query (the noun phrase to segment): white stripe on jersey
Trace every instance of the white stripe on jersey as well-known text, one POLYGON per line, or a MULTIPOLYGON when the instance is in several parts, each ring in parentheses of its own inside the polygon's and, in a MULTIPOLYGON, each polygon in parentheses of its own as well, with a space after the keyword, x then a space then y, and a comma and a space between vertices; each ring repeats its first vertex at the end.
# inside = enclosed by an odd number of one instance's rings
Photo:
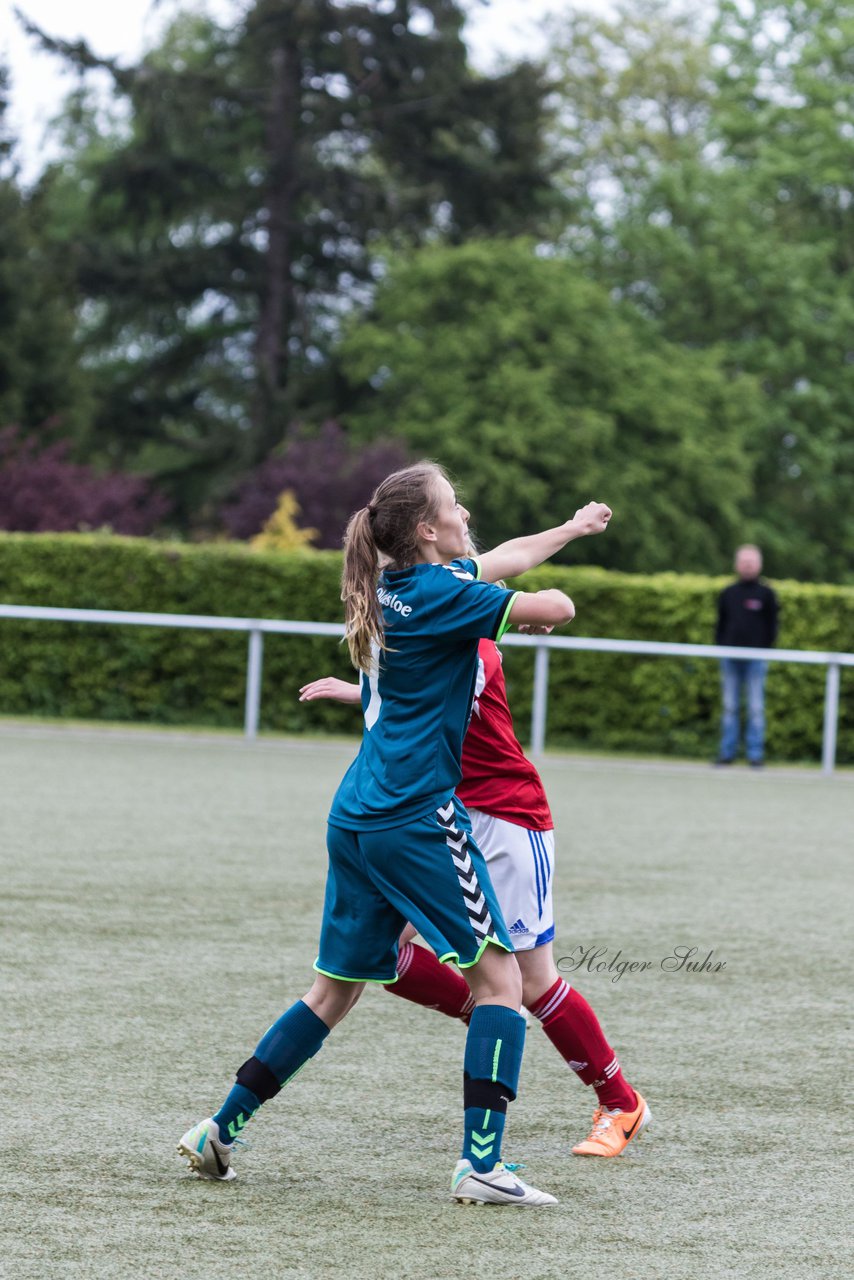
POLYGON ((372 729, 379 717, 382 704, 382 698, 378 688, 379 668, 379 646, 374 642, 372 646, 372 653, 370 674, 366 676, 365 672, 360 672, 360 681, 367 680, 370 693, 369 702, 364 714, 365 725, 368 732, 372 729))

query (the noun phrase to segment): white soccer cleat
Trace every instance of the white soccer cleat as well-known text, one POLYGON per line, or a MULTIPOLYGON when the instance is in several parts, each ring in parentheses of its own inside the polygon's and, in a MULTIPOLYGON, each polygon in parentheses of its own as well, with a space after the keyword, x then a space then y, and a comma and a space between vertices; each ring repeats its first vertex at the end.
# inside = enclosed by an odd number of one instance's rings
POLYGON ((189 1167, 200 1179, 226 1181, 236 1178, 236 1174, 230 1163, 233 1145, 220 1142, 218 1124, 211 1118, 207 1118, 186 1132, 180 1140, 177 1149, 179 1153, 187 1158, 189 1167))
POLYGON ((555 1197, 531 1187, 523 1181, 510 1169, 499 1161, 491 1171, 481 1173, 475 1171, 468 1160, 460 1160, 455 1169, 452 1181, 452 1195, 460 1204, 496 1204, 523 1207, 552 1206, 558 1203, 555 1197))

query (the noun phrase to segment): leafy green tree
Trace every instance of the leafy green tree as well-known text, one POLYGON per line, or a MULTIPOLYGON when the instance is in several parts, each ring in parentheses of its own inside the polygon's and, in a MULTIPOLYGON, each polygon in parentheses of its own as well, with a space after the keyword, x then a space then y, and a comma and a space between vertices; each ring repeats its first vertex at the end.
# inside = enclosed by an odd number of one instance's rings
POLYGON ((712 51, 699 15, 683 9, 675 10, 670 0, 638 0, 617 5, 612 17, 576 8, 548 19, 550 41, 549 69, 557 90, 555 141, 562 159, 561 180, 579 215, 566 229, 566 241, 578 249, 591 249, 591 232, 605 254, 616 247, 606 234, 612 225, 630 212, 662 171, 704 162, 703 151, 716 87, 712 51))
POLYGON ((569 227, 565 238, 597 278, 651 317, 670 340, 719 351, 728 370, 753 374, 760 382, 768 402, 751 443, 755 459, 752 502, 746 505, 743 535, 763 541, 772 571, 790 576, 836 579, 854 575, 854 515, 845 495, 854 471, 854 376, 851 272, 852 236, 851 143, 854 133, 851 50, 854 45, 854 7, 815 0, 758 0, 754 3, 724 3, 712 33, 697 30, 690 19, 670 19, 666 4, 649 3, 623 8, 616 23, 590 17, 576 20, 555 42, 555 61, 564 99, 560 118, 569 155, 565 179, 596 193, 579 225, 569 227))
POLYGON ((438 237, 459 239, 474 232, 519 233, 543 226, 555 204, 544 142, 549 84, 535 67, 524 65, 494 77, 476 76, 467 65, 460 5, 452 0, 378 0, 347 4, 324 0, 253 0, 232 30, 191 12, 179 16, 157 48, 131 68, 97 58, 86 46, 52 39, 28 24, 42 43, 82 71, 107 70, 128 111, 105 141, 85 103, 73 103, 79 145, 45 178, 45 190, 72 255, 83 297, 87 357, 97 369, 101 397, 92 447, 103 450, 114 464, 135 462, 170 477, 187 513, 207 495, 213 500, 279 443, 290 420, 321 416, 331 394, 326 356, 345 314, 371 293, 387 243, 412 244, 438 237))
POLYGON ((353 325, 341 348, 341 362, 354 387, 350 427, 369 439, 391 420, 411 451, 438 458, 451 469, 473 511, 476 534, 486 544, 567 518, 590 498, 609 502, 616 513, 606 538, 572 547, 572 557, 630 570, 702 569, 726 557, 741 525, 753 478, 749 442, 762 412, 762 395, 751 378, 726 376, 718 352, 690 350, 661 338, 654 323, 628 304, 616 302, 569 259, 539 255, 527 242, 481 242, 456 248, 432 247, 395 262, 377 295, 371 314, 353 325))
POLYGON ((851 163, 854 126, 854 7, 850 0, 750 0, 746 3, 721 0, 719 17, 712 35, 723 55, 714 120, 716 133, 725 141, 729 157, 752 172, 758 186, 771 201, 775 219, 793 239, 834 243, 837 249, 831 265, 842 275, 854 268, 853 172, 851 163))
POLYGON ((752 197, 752 230, 767 248, 766 275, 774 271, 779 288, 767 291, 758 272, 747 278, 767 320, 734 331, 731 340, 741 363, 761 375, 775 408, 759 474, 757 498, 766 512, 767 542, 786 550, 788 572, 801 577, 854 578, 854 508, 849 500, 854 473, 854 89, 854 4, 849 0, 752 0, 747 6, 724 0, 714 35, 723 54, 713 125, 735 172, 752 197))

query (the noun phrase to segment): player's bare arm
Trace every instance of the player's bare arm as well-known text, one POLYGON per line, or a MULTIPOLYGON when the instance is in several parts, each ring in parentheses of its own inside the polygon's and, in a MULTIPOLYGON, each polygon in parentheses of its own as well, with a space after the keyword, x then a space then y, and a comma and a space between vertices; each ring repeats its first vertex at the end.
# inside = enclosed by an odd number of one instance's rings
POLYGON ((520 592, 513 601, 509 617, 510 622, 517 626, 551 627, 565 624, 572 621, 575 615, 575 608, 571 599, 556 588, 533 593, 520 592))
POLYGON ((607 527, 612 515, 611 509, 604 503, 590 502, 576 512, 572 519, 540 533, 510 540, 479 556, 482 579, 491 582, 510 577, 517 576, 542 563, 575 539, 603 532, 607 527))
POLYGON ((308 683, 299 689, 299 698, 301 702, 321 699, 332 700, 347 704, 359 704, 361 700, 360 688, 358 683, 352 683, 332 677, 324 677, 308 683))

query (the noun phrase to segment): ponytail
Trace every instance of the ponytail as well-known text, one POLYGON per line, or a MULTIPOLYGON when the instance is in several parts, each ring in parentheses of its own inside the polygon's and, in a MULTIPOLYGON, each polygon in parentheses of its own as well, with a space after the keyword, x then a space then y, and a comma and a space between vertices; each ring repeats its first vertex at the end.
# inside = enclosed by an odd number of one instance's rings
POLYGON ((383 615, 377 596, 378 577, 380 565, 402 570, 417 562, 419 556, 417 530, 419 523, 435 517, 439 498, 437 480, 447 477, 442 468, 432 462, 420 462, 388 476, 377 488, 369 504, 351 516, 345 535, 341 597, 345 612, 345 637, 354 666, 361 671, 370 672, 373 646, 385 651, 383 615))
POLYGON ((370 508, 364 507, 352 516, 346 530, 344 544, 344 562, 341 595, 345 612, 345 637, 353 664, 357 669, 368 672, 370 668, 373 644, 385 649, 382 612, 377 596, 377 581, 379 565, 378 550, 371 531, 370 508))

